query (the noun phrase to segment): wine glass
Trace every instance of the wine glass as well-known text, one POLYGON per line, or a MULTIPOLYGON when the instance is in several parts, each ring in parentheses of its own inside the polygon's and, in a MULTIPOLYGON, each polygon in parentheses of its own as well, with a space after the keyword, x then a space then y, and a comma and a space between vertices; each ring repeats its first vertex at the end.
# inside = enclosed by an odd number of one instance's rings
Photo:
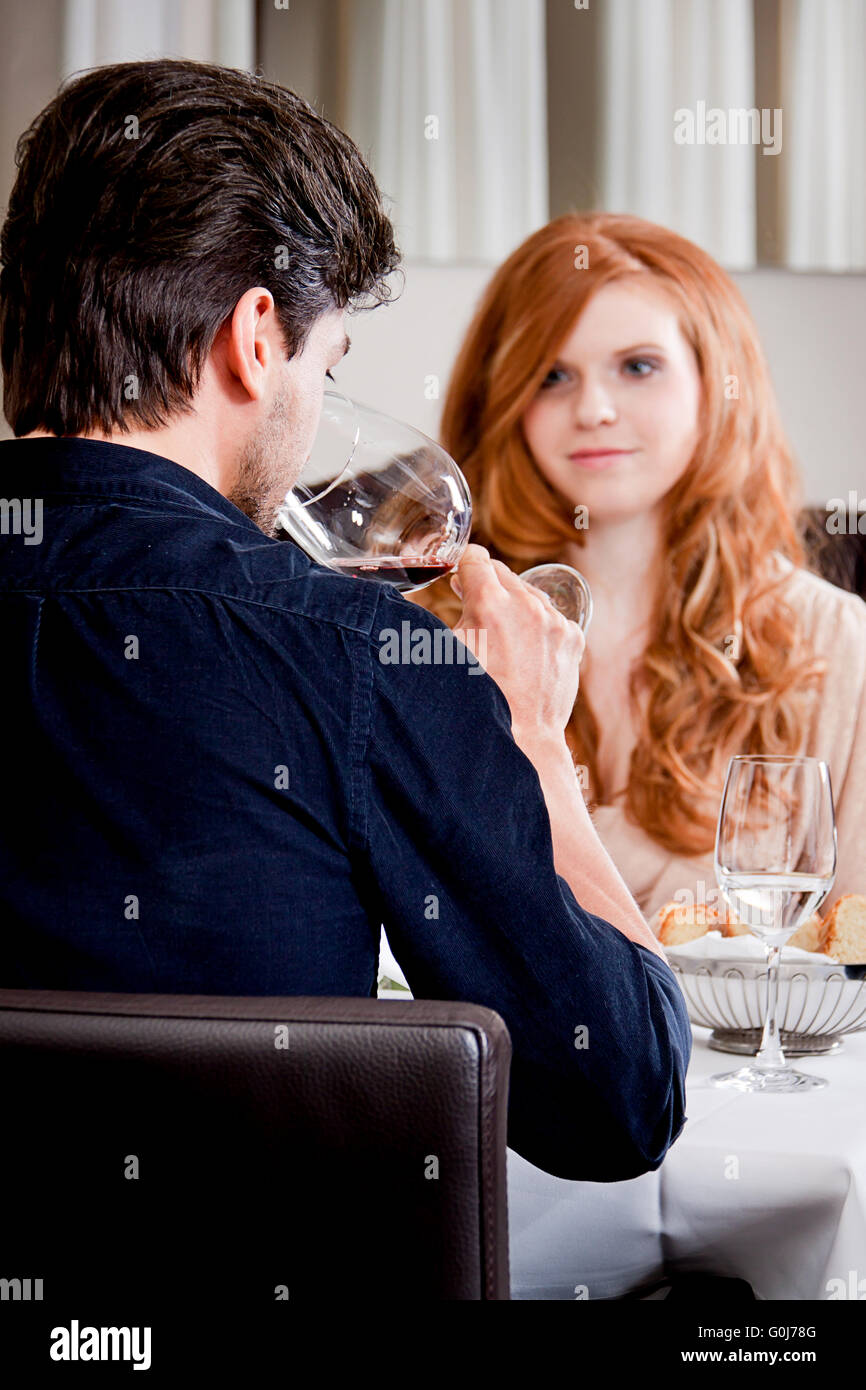
POLYGON ((351 465, 360 436, 360 424, 357 405, 335 386, 324 392, 318 428, 313 450, 304 467, 302 478, 304 489, 301 505, 306 507, 321 499, 345 477, 351 465), (321 487, 316 486, 317 480, 321 482, 321 487))
MULTIPOLYGON (((300 479, 277 511, 278 524, 315 562, 357 577, 387 582, 403 592, 416 592, 458 566, 471 532, 471 494, 460 468, 442 447, 412 426, 350 399, 338 390, 325 391, 321 420, 313 448, 300 479)), ((593 611, 589 586, 578 572, 565 565, 550 564, 535 567, 519 577, 548 594, 556 608, 585 628, 593 611)))
POLYGON ((411 426, 335 392, 326 392, 319 428, 311 455, 301 476, 276 513, 279 525, 317 563, 356 577, 389 582, 403 592, 419 590, 456 566, 467 544, 471 527, 471 496, 465 478, 455 461, 434 441, 411 426))
POLYGON ((590 588, 585 578, 575 568, 559 563, 546 563, 522 572, 519 577, 526 583, 547 594, 556 608, 568 618, 578 624, 586 632, 594 610, 590 588))
POLYGON ((767 999, 762 1041, 753 1063, 736 1071, 711 1076, 711 1085, 746 1091, 793 1092, 827 1085, 826 1079, 794 1071, 785 1059, 776 1022, 779 963, 783 944, 824 900, 834 881, 836 869, 836 830, 829 768, 825 762, 816 758, 771 755, 731 757, 718 820, 714 866, 720 888, 733 914, 761 940, 767 952, 767 999))

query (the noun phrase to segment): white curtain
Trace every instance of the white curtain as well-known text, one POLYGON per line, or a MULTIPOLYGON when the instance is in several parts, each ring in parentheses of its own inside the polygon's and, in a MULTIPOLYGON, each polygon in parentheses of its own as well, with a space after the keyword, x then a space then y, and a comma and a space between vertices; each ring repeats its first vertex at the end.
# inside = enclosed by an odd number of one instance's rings
POLYGON ((227 66, 252 70, 255 63, 255 0, 65 0, 63 19, 61 79, 84 69, 107 64, 167 56, 214 62, 227 66))
POLYGON ((401 249, 406 257, 431 260, 500 260, 548 218, 546 90, 544 0, 357 0, 348 7, 345 127, 364 152, 390 205, 401 249))
POLYGON ((785 263, 794 269, 866 270, 866 5, 863 0, 788 0, 782 8, 781 57, 786 159, 783 164, 783 242, 785 263))
POLYGON ((730 269, 750 269, 756 262, 755 205, 755 161, 761 150, 750 143, 675 143, 676 111, 694 112, 696 135, 701 130, 701 112, 751 110, 754 106, 754 40, 752 0, 605 0, 602 12, 602 50, 603 64, 602 205, 610 211, 628 212, 668 226, 696 242, 730 269))

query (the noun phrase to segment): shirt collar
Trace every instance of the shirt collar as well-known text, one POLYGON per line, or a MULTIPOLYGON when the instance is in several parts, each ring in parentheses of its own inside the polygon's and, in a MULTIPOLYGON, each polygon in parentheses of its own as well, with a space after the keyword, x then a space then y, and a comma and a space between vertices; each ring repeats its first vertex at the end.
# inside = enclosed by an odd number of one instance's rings
POLYGON ((10 464, 23 470, 29 489, 46 497, 52 492, 86 492, 89 498, 142 497, 185 508, 193 507, 217 514, 253 532, 261 539, 264 533, 251 519, 210 484, 186 467, 159 454, 123 444, 73 436, 40 436, 30 439, 14 439, 0 442, 0 464, 5 488, 10 464))

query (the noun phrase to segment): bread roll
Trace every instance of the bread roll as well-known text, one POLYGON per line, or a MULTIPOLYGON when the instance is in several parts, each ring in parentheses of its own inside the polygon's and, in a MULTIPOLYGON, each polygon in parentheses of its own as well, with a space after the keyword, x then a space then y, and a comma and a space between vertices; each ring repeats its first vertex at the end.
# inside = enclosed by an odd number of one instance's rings
MULTIPOLYGON (((704 904, 691 905, 672 901, 659 910, 657 921, 657 935, 663 945, 674 946, 699 938, 711 930, 718 930, 727 938, 753 935, 749 927, 738 920, 730 910, 720 911, 714 907, 704 904)), ((809 951, 833 953, 822 944, 826 935, 826 928, 819 914, 815 913, 797 929, 785 944, 809 951)), ((854 901, 861 904, 863 926, 862 930, 866 933, 866 897, 856 897, 854 901)), ((863 941, 850 949, 862 950, 864 954, 857 957, 857 963, 866 962, 866 935, 863 941)), ((856 957, 850 956, 852 963, 856 957)))
POLYGON ((738 920, 730 911, 728 915, 722 922, 722 932, 725 937, 729 937, 747 935, 752 935, 750 928, 738 920))
POLYGON ((843 964, 866 964, 866 895, 851 894, 840 897, 825 922, 823 935, 819 949, 843 964))
POLYGON ((657 936, 663 945, 674 946, 693 940, 706 934, 708 930, 719 928, 719 915, 715 908, 702 904, 693 905, 671 902, 659 910, 657 936))
POLYGON ((816 912, 797 929, 785 944, 797 947, 804 950, 815 952, 819 952, 823 949, 820 944, 824 933, 824 924, 819 914, 816 912))

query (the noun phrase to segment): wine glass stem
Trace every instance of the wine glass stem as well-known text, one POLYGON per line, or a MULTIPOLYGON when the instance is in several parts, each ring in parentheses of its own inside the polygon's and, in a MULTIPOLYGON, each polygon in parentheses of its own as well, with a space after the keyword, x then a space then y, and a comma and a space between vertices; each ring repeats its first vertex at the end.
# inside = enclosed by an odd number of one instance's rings
POLYGON ((755 1059, 755 1066, 760 1070, 772 1070, 785 1068, 787 1064, 781 1044, 776 1020, 778 992, 778 968, 781 952, 781 945, 777 944, 768 947, 767 964, 768 970, 767 993, 767 1009, 760 1048, 755 1059))

